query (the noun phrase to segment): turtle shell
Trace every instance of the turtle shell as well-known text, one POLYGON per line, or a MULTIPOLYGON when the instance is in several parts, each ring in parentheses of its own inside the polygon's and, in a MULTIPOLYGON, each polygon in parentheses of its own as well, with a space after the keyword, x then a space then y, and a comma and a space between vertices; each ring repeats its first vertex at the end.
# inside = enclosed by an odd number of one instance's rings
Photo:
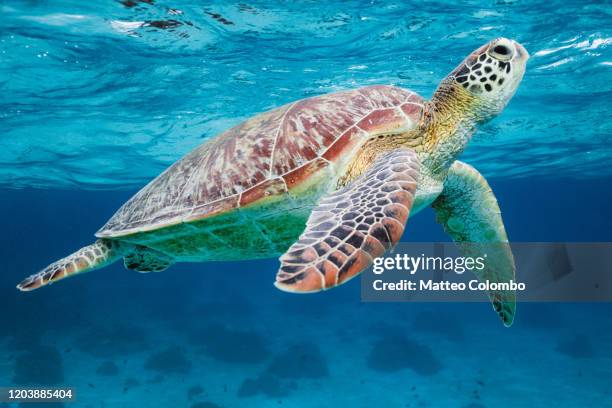
POLYGON ((343 155, 373 134, 412 129, 421 120, 423 99, 413 92, 392 86, 372 86, 355 90, 330 94, 301 100, 258 115, 234 127, 201 145, 166 170, 125 203, 97 233, 97 237, 118 237, 198 220, 252 204, 267 196, 286 193, 306 180, 320 168, 342 159, 343 155))

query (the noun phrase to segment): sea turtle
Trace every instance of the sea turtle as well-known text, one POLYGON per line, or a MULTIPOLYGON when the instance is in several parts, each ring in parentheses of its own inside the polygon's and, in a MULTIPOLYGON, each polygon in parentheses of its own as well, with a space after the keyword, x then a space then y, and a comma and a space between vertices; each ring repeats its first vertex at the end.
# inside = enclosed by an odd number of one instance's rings
MULTIPOLYGON (((496 198, 484 178, 472 167, 455 159, 465 148, 477 126, 500 113, 515 92, 523 76, 529 53, 518 43, 501 37, 476 49, 442 81, 429 102, 412 91, 393 86, 379 85, 303 99, 256 116, 209 140, 179 160, 127 201, 96 234, 98 240, 22 281, 17 288, 26 292, 77 274, 97 269, 123 258, 126 267, 140 272, 162 271, 175 262, 251 259, 282 255, 275 285, 289 292, 313 292, 337 286, 357 275, 399 241, 409 216, 432 204, 438 219, 455 242, 508 243, 496 198)), ((514 277, 514 259, 507 247, 476 277, 506 282, 514 277)), ((512 324, 515 307, 514 292, 492 292, 488 294, 506 326, 512 324)))

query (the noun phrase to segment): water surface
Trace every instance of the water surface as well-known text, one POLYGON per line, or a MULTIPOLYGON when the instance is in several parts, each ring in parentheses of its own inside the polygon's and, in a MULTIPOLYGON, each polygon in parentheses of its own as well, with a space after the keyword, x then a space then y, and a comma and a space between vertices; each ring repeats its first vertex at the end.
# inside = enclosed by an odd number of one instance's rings
POLYGON ((71 1, 43 2, 3 1, 0 28, 0 113, 2 120, 0 140, 0 186, 21 187, 100 189, 125 189, 140 186, 204 140, 253 115, 297 99, 374 84, 391 84, 409 88, 429 99, 438 84, 469 52, 495 37, 504 36, 522 42, 532 55, 523 84, 503 115, 483 129, 465 156, 487 175, 496 177, 563 176, 581 178, 610 175, 611 136, 608 105, 612 92, 609 79, 612 66, 612 9, 608 2, 553 1, 534 3, 524 1, 414 2, 373 1, 279 2, 181 2, 126 0, 101 4, 71 1))

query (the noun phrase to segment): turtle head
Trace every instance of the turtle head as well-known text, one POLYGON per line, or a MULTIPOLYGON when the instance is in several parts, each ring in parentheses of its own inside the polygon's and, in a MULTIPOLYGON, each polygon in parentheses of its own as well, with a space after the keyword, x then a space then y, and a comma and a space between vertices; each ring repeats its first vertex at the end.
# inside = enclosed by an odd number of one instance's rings
POLYGON ((464 149, 477 125, 488 121, 501 112, 515 93, 523 77, 529 55, 523 46, 516 42, 505 38, 498 38, 485 44, 474 51, 441 82, 425 109, 424 122, 426 133, 426 146, 430 146, 430 151, 435 153, 436 168, 447 168, 464 149), (446 146, 440 148, 441 143, 446 146))
POLYGON ((505 38, 497 38, 480 47, 470 54, 446 79, 447 85, 456 88, 460 88, 472 102, 469 105, 475 115, 478 122, 487 121, 501 112, 515 93, 523 77, 529 54, 521 44, 505 38))

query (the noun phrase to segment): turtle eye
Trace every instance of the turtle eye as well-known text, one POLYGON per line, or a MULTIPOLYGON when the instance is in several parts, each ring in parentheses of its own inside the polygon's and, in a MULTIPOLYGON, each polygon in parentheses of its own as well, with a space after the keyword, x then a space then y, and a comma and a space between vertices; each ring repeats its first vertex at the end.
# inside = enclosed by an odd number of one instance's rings
POLYGON ((493 50, 496 54, 503 55, 505 56, 510 54, 510 50, 505 46, 501 45, 496 45, 493 50))
POLYGON ((512 58, 514 53, 513 48, 511 44, 508 40, 501 39, 489 49, 489 54, 493 57, 499 60, 504 61, 508 61, 512 58))

